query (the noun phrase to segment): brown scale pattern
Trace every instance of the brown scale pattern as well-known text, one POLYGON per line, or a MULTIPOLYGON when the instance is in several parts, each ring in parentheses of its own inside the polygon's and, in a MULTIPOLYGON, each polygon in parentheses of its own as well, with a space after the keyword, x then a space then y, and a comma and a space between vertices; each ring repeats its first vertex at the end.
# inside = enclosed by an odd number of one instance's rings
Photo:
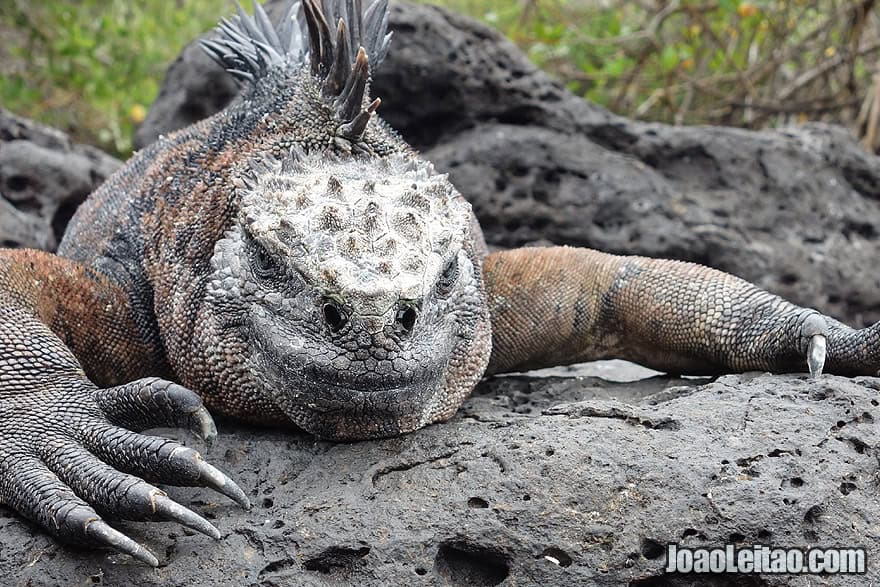
MULTIPOLYGON (((63 345, 58 352, 59 365, 77 364, 71 355, 79 359, 89 379, 100 385, 113 385, 148 375, 169 375, 169 369, 160 350, 150 345, 139 330, 132 317, 128 295, 110 280, 79 264, 41 251, 23 250, 0 250, 0 308, 22 314, 21 321, 34 321, 34 328, 37 324, 47 326, 63 345)), ((40 335, 33 333, 34 341, 44 340, 51 348, 57 345, 46 332, 40 335)), ((28 345, 33 350, 37 345, 28 345)))
POLYGON ((834 373, 877 375, 880 370, 880 324, 858 331, 809 309, 801 308, 732 275, 698 265, 676 261, 616 256, 588 249, 553 247, 517 249, 488 255, 484 271, 494 334, 490 372, 513 371, 608 358, 628 359, 662 371, 685 374, 713 374, 745 370, 805 371, 808 342, 812 334, 825 334, 828 338, 827 370, 834 373))

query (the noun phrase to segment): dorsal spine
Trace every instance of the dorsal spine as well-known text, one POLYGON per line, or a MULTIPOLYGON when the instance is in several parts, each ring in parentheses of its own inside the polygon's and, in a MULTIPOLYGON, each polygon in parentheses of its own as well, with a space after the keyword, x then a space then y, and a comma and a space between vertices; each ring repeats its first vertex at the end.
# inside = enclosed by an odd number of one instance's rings
POLYGON ((274 26, 262 6, 254 0, 254 16, 248 16, 236 1, 238 13, 229 19, 223 19, 216 30, 218 38, 201 42, 208 54, 244 83, 257 84, 275 66, 297 68, 307 65, 321 84, 322 93, 334 107, 339 121, 338 136, 352 142, 359 142, 363 137, 368 124, 381 102, 378 98, 365 105, 372 70, 379 65, 387 53, 391 35, 388 31, 388 0, 374 0, 364 10, 361 0, 306 0, 289 4, 279 26, 274 26), (331 29, 330 22, 335 23, 335 34, 331 29))

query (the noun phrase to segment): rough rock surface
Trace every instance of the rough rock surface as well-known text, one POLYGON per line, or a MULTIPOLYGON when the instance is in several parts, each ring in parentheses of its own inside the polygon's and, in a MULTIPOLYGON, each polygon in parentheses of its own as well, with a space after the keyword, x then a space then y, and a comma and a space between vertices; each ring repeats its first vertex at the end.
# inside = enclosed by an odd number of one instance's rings
POLYGON ((75 144, 63 133, 16 116, 0 108, 0 247, 25 247, 54 250, 66 226, 79 204, 113 172, 120 166, 121 162, 93 147, 75 144))
MULTIPOLYGON (((375 94, 384 98, 380 114, 441 169, 450 172, 453 182, 473 203, 491 245, 509 247, 537 241, 588 246, 611 252, 684 259, 730 271, 801 304, 814 307, 856 325, 880 321, 880 273, 870 270, 880 249, 880 160, 862 151, 843 128, 815 125, 764 133, 712 127, 678 127, 629 121, 572 95, 532 65, 511 43, 480 23, 435 7, 399 3, 392 12, 393 48, 374 81, 375 94)), ((192 45, 170 69, 164 90, 138 134, 140 145, 221 107, 218 96, 231 96, 231 82, 192 45)))
MULTIPOLYGON (((221 423, 221 436, 208 455, 248 489, 256 507, 245 513, 210 491, 169 488, 172 497, 213 519, 225 536, 217 543, 171 524, 121 524, 154 551, 164 566, 150 570, 120 555, 61 547, 8 510, 0 509, 0 575, 9 585, 495 585, 862 585, 880 581, 878 406, 880 379, 748 375, 724 377, 714 382, 661 378, 615 384, 559 368, 553 377, 511 376, 485 381, 453 421, 395 439, 346 445, 321 442, 301 433, 221 423), (665 577, 663 546, 668 542, 713 546, 731 542, 799 546, 861 545, 868 549, 868 577, 665 577)), ((506 41, 482 25, 439 9, 400 3, 394 10, 395 47, 375 81, 384 116, 443 169, 474 203, 491 243, 501 247, 541 241, 592 246, 610 251, 692 259, 730 270, 781 294, 857 323, 880 319, 880 274, 875 270, 880 226, 880 164, 838 128, 819 126, 759 133, 713 128, 677 128, 628 121, 572 96, 534 67, 506 41)), ((73 207, 119 163, 2 112, 0 126, 0 241, 51 249, 73 207)), ((162 93, 137 137, 141 144, 222 108, 236 87, 192 45, 170 69, 162 93)))
POLYGON ((207 54, 196 41, 189 44, 170 66, 163 81, 159 94, 150 109, 144 121, 136 131, 134 141, 135 148, 142 148, 155 140, 158 136, 189 125, 213 114, 225 107, 238 93, 238 84, 225 71, 209 58, 207 54))
POLYGON ((61 547, 11 514, 0 513, 0 574, 12 585, 136 584, 141 585, 588 585, 866 585, 880 580, 880 531, 877 526, 880 426, 879 379, 748 375, 723 377, 714 383, 660 378, 618 385, 593 378, 502 377, 486 382, 452 421, 391 440, 345 444, 321 443, 301 434, 225 424, 210 456, 247 489, 256 507, 246 513, 209 491, 170 488, 171 496, 213 519, 224 534, 219 543, 171 524, 124 524, 125 529, 152 548, 163 565, 154 571, 123 556, 61 547), (665 544, 714 545, 730 542, 799 546, 853 545, 867 548, 868 576, 664 577, 665 544))

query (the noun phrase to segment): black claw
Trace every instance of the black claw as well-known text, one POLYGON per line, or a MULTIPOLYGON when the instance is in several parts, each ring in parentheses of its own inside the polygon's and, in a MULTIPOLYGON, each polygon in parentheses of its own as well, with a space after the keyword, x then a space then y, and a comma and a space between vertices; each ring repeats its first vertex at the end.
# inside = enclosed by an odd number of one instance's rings
POLYGON ((213 445, 218 433, 216 426, 209 412, 203 407, 201 407, 192 414, 193 426, 191 430, 209 446, 213 445))
POLYGON ((196 462, 199 472, 199 480, 207 487, 211 488, 228 497, 245 509, 250 510, 252 506, 249 499, 241 488, 225 474, 203 460, 197 455, 196 462))
POLYGON ((87 535, 96 541, 109 546, 122 553, 129 555, 138 560, 153 567, 159 567, 159 560, 148 550, 127 536, 111 527, 100 519, 96 519, 88 524, 85 531, 87 535))
POLYGON ((153 505, 156 515, 161 519, 169 521, 174 521, 217 540, 221 538, 219 530, 209 522, 197 514, 175 502, 162 493, 157 493, 153 498, 153 505))

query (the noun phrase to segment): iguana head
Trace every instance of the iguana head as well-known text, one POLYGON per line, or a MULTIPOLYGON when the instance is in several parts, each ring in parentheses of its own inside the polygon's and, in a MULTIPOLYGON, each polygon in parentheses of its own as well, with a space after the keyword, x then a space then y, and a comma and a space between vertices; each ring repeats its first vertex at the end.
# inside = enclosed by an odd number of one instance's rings
POLYGON ((451 416, 483 373, 488 357, 488 319, 482 287, 481 264, 473 244, 471 207, 446 179, 414 156, 329 158, 296 154, 285 162, 264 165, 238 183, 241 191, 239 218, 226 237, 215 245, 210 299, 240 307, 239 318, 226 335, 238 339, 255 388, 301 427, 326 438, 347 439, 396 435, 451 416))
MULTIPOLYGON (((202 316, 212 321, 210 346, 223 349, 235 372, 220 379, 234 380, 241 399, 277 408, 302 428, 327 438, 350 439, 396 435, 451 416, 484 372, 490 350, 490 324, 482 285, 481 264, 470 206, 446 179, 373 116, 380 102, 369 97, 370 71, 382 61, 389 44, 387 1, 308 0, 291 4, 276 28, 257 4, 252 18, 243 12, 221 23, 217 38, 203 43, 210 53, 248 87, 229 120, 254 120, 263 149, 235 159, 230 181, 239 215, 214 247, 202 316)), ((236 413, 253 411, 253 407, 235 406, 236 413)))

